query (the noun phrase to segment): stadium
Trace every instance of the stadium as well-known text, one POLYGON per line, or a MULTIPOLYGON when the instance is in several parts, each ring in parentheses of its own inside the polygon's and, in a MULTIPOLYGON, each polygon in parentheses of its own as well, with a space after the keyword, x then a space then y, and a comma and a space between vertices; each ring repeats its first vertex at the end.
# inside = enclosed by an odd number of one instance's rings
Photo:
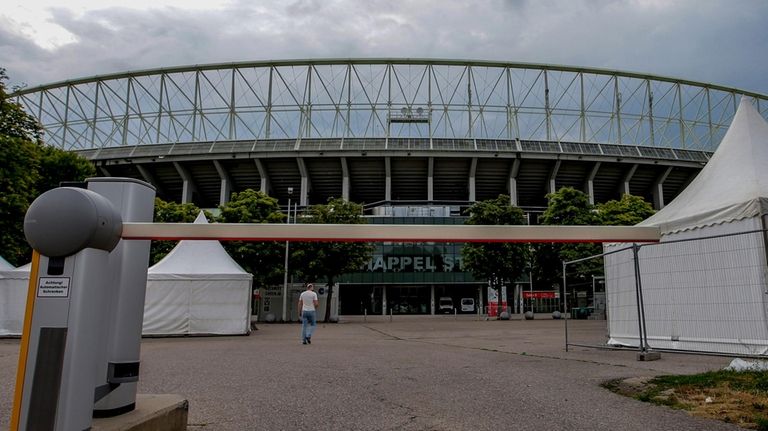
MULTIPOLYGON (((211 208, 228 201, 230 194, 250 188, 266 192, 287 209, 290 201, 304 208, 337 197, 363 204, 371 223, 462 223, 463 210, 474 202, 504 194, 525 211, 532 225, 547 205, 546 194, 568 185, 585 192, 593 204, 615 199, 626 193, 641 196, 659 209, 674 198, 702 169, 726 132, 742 96, 754 97, 761 115, 768 118, 768 96, 729 87, 660 76, 591 68, 485 61, 403 59, 328 59, 229 63, 153 69, 76 79, 21 90, 12 95, 44 127, 46 144, 79 153, 94 163, 99 175, 140 179, 155 185, 159 198, 211 208)), ((452 298, 454 310, 464 298, 473 298, 480 307, 486 295, 483 284, 461 268, 460 244, 379 244, 369 265, 341 280, 337 306, 340 314, 433 314, 440 311, 439 298, 452 298)), ((535 280, 521 280, 513 295, 522 299, 522 285, 532 293, 526 298, 545 312, 553 303, 552 286, 537 286, 535 280)), ((261 298, 279 301, 280 289, 266 290, 261 298)), ((261 313, 281 311, 265 308, 262 300, 261 313)))

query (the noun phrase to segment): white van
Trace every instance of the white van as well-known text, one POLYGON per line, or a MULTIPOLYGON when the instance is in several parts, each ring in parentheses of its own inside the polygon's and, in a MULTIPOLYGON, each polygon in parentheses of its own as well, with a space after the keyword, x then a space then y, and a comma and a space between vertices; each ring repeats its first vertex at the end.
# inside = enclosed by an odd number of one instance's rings
POLYGON ((453 311, 453 301, 451 297, 440 297, 438 303, 438 312, 441 313, 452 313, 453 311))
POLYGON ((475 302, 473 298, 461 298, 460 304, 461 308, 461 312, 474 312, 475 310, 475 302))

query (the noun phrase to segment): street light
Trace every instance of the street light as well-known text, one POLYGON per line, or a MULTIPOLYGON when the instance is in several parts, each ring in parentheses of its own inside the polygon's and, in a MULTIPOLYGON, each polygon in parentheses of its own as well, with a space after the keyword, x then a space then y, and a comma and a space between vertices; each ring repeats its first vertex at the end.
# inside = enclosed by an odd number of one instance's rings
MULTIPOLYGON (((283 322, 287 321, 287 307, 288 285, 288 271, 289 249, 289 241, 286 240, 285 245, 284 275, 283 297, 282 306, 282 320, 283 322)), ((288 193, 288 210, 287 215, 286 224, 290 224, 291 197, 293 191, 293 187, 288 187, 287 191, 288 193)))

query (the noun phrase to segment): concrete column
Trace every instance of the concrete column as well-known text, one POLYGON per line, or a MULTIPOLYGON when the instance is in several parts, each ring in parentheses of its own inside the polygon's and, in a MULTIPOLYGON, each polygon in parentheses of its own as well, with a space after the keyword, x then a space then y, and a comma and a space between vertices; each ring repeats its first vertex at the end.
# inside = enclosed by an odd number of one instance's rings
POLYGON ((427 201, 434 201, 434 158, 429 156, 428 161, 427 196, 427 201))
POLYGON ((102 165, 100 165, 99 164, 98 169, 102 176, 108 177, 112 177, 111 173, 109 171, 106 166, 102 165))
POLYGON ((556 177, 558 173, 559 169, 561 165, 561 161, 558 159, 550 172, 548 179, 547 188, 547 193, 553 193, 557 191, 556 186, 556 177))
POLYGON ((341 156, 342 178, 342 198, 345 202, 350 200, 350 178, 349 171, 346 158, 341 156))
POLYGON ((310 185, 310 181, 307 168, 302 158, 296 158, 297 163, 301 177, 300 195, 299 200, 299 205, 304 206, 308 206, 308 197, 310 185))
POLYGON ((514 159, 510 169, 508 179, 509 183, 509 187, 510 203, 514 206, 518 206, 518 200, 517 189, 516 178, 519 172, 520 164, 520 159, 514 159))
POLYGON ((652 189, 653 201, 654 209, 659 210, 665 207, 663 189, 663 185, 666 179, 673 169, 670 165, 655 181, 652 189))
POLYGON ((680 189, 680 191, 681 191, 688 187, 693 180, 697 177, 700 172, 701 171, 693 171, 688 177, 683 184, 680 189))
POLYGON ((177 162, 173 162, 173 164, 181 178, 183 182, 182 187, 182 194, 181 203, 191 203, 194 190, 195 190, 195 186, 191 176, 187 169, 177 162))
POLYGON ((385 201, 392 201, 392 192, 391 169, 391 161, 389 157, 384 157, 385 165, 385 201))
POLYGON ((478 159, 476 157, 471 159, 471 162, 469 176, 469 202, 476 202, 476 173, 477 163, 478 159))
POLYGON ((157 195, 165 195, 159 183, 152 173, 144 166, 140 164, 136 164, 135 166, 141 175, 144 180, 145 181, 151 184, 155 187, 157 195))
POLYGON ((625 174, 621 182, 619 191, 620 195, 626 194, 630 194, 630 183, 633 176, 638 166, 637 164, 633 164, 625 174))
POLYGON ((435 314, 435 290, 434 285, 430 285, 430 314, 433 315, 435 314))
POLYGON ((219 175, 221 182, 220 189, 219 204, 223 205, 229 201, 231 192, 231 180, 226 170, 222 164, 217 160, 213 160, 214 165, 219 175))
POLYGON ((585 183, 585 192, 588 196, 590 205, 595 205, 594 188, 594 179, 598 172, 602 162, 596 162, 593 167, 588 176, 585 183))
POLYGON ((382 315, 385 316, 387 315, 387 310, 388 306, 387 301, 387 293, 386 295, 387 290, 387 286, 386 285, 382 287, 382 315))
POLYGON ((254 159, 254 161, 260 176, 260 190, 262 193, 269 194, 271 189, 270 184, 269 177, 266 169, 260 159, 254 159))

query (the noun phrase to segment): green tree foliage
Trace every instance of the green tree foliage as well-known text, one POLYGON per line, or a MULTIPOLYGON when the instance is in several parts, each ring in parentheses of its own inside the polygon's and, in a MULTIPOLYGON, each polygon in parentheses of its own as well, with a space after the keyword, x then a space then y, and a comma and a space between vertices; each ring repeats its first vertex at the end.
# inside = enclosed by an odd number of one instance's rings
MULTIPOLYGON (((159 198, 155 198, 153 221, 159 223, 189 223, 194 222, 200 211, 198 207, 191 203, 181 204, 173 202, 167 202, 159 198)), ((178 241, 152 241, 150 252, 150 266, 155 264, 168 254, 176 245, 178 241)))
POLYGON ((21 106, 8 97, 5 84, 8 78, 4 69, 0 68, 0 247, 3 251, 4 258, 14 265, 19 265, 29 261, 30 249, 23 235, 23 218, 30 203, 40 194, 56 186, 62 181, 80 181, 94 173, 94 169, 89 162, 73 153, 41 145, 42 130, 37 121, 23 110, 21 106))
MULTIPOLYGON (((517 243, 470 243, 463 246, 462 251, 464 266, 478 279, 488 279, 494 289, 499 292, 498 299, 499 310, 501 310, 501 292, 499 288, 505 281, 511 284, 519 278, 528 265, 529 255, 529 245, 517 243)), ((467 209, 469 217, 465 224, 476 225, 525 225, 524 211, 510 204, 510 197, 506 195, 500 195, 495 199, 478 202, 467 209)))
POLYGON ((37 143, 41 143, 42 129, 35 118, 26 113, 20 105, 9 98, 7 92, 6 83, 8 77, 4 68, 0 68, 0 136, 16 138, 37 143))
POLYGON ((627 194, 623 194, 620 200, 613 200, 597 205, 597 215, 602 225, 615 225, 632 226, 637 224, 656 213, 651 204, 646 201, 641 197, 627 194))
POLYGON ((37 194, 41 194, 51 189, 58 187, 62 181, 81 181, 86 178, 95 176, 96 172, 94 167, 89 161, 75 153, 48 146, 39 146, 39 153, 40 166, 39 173, 40 177, 36 185, 37 194))
POLYGON ((16 266, 26 263, 29 259, 30 249, 23 234, 23 221, 27 208, 37 195, 35 186, 39 178, 38 170, 39 162, 37 144, 22 138, 0 135, 0 245, 4 258, 10 263, 16 266))
MULTIPOLYGON (((306 280, 324 280, 328 289, 327 304, 330 304, 333 296, 333 287, 338 277, 345 273, 359 269, 362 265, 370 259, 373 252, 373 247, 370 243, 356 242, 308 242, 296 244, 293 258, 302 277, 306 280)), ((362 206, 342 199, 330 199, 326 205, 312 205, 300 222, 304 223, 339 224, 364 224, 368 222, 362 217, 362 206)), ((328 322, 330 318, 330 306, 327 306, 324 321, 328 322)))
MULTIPOLYGON (((262 242, 227 241, 222 243, 227 251, 240 266, 253 275, 253 287, 257 288, 279 284, 283 274, 284 244, 274 241, 262 242)), ((216 221, 224 223, 279 223, 284 222, 285 216, 280 210, 277 200, 264 193, 250 189, 233 194, 230 201, 219 207, 221 212, 216 221)))
POLYGON ((547 195, 548 205, 540 220, 542 224, 551 225, 593 225, 597 223, 597 217, 593 210, 595 209, 589 202, 589 197, 584 193, 571 187, 564 187, 555 192, 547 195))
MULTIPOLYGON (((570 261, 602 253, 602 248, 600 244, 592 243, 576 243, 566 244, 542 243, 534 246, 535 254, 532 265, 532 272, 535 280, 547 286, 558 285, 562 284, 562 261, 570 261)), ((543 225, 600 225, 600 220, 593 205, 589 203, 589 199, 586 194, 571 187, 564 187, 556 192, 548 194, 548 206, 540 220, 543 225)), ((568 278, 575 278, 575 282, 583 282, 592 275, 602 271, 602 259, 594 259, 569 266, 568 271, 568 278)), ((563 286, 560 286, 562 292, 563 286)))

